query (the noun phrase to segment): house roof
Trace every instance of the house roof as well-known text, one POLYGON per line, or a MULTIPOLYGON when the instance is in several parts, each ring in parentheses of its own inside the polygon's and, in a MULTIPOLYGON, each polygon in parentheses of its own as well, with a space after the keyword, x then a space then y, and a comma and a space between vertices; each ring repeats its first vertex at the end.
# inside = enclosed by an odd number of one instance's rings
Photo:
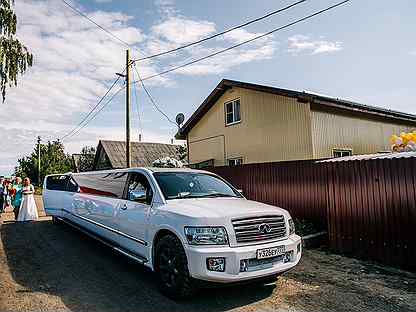
MULTIPOLYGON (((76 154, 72 154, 72 157, 74 165, 75 172, 80 172, 80 169, 83 170, 87 170, 84 168, 80 168, 80 162, 81 162, 82 157, 87 157, 94 161, 95 157, 95 154, 84 154, 74 153, 76 154)), ((87 169, 89 170, 93 169, 91 168, 87 169)))
MULTIPOLYGON (((168 156, 170 157, 177 158, 177 145, 159 143, 137 142, 131 142, 131 167, 147 167, 152 166, 153 161, 159 158, 168 156)), ((126 167, 126 145, 124 141, 118 141, 100 140, 98 145, 93 167, 96 168, 97 162, 102 149, 104 150, 108 158, 113 169, 126 167)))
POLYGON ((387 153, 367 154, 357 155, 341 157, 333 158, 320 161, 317 162, 319 163, 331 163, 335 162, 352 161, 361 161, 379 159, 388 159, 409 158, 416 158, 416 152, 390 152, 392 153, 387 153))
POLYGON ((189 132, 199 121, 226 91, 234 87, 275 94, 295 98, 300 102, 306 103, 308 102, 313 104, 317 107, 324 107, 353 112, 371 116, 379 117, 402 121, 416 125, 416 115, 395 111, 379 107, 371 106, 359 103, 308 92, 277 88, 268 86, 255 84, 232 80, 223 79, 214 89, 185 123, 178 132, 175 137, 178 139, 185 139, 189 132))

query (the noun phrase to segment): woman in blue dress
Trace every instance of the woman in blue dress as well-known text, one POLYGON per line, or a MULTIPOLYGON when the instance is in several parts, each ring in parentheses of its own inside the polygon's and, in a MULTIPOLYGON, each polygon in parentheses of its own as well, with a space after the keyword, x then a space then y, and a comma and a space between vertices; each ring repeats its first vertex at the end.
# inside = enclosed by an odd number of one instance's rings
POLYGON ((20 177, 16 177, 15 179, 15 183, 13 186, 13 192, 14 194, 12 204, 14 208, 15 219, 17 220, 17 218, 21 204, 22 199, 23 191, 22 179, 20 177))

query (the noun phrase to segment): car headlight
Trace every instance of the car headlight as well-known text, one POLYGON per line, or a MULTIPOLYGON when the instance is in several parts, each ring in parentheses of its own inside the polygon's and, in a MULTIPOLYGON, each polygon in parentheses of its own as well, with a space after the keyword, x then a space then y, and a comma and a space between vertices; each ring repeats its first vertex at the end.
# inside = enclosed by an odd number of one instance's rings
POLYGON ((289 227, 289 235, 291 235, 295 233, 295 225, 293 219, 289 219, 288 221, 289 227))
POLYGON ((228 236, 225 227, 185 227, 185 235, 187 239, 189 244, 194 245, 224 245, 228 244, 228 236))

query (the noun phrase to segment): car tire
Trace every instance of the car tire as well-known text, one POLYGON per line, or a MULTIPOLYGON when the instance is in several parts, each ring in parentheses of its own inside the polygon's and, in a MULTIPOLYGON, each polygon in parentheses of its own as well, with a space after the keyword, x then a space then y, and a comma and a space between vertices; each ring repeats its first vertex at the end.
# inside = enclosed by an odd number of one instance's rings
POLYGON ((165 236, 157 243, 155 253, 155 270, 157 277, 158 286, 161 292, 168 297, 174 300, 178 300, 188 298, 194 295, 197 290, 195 283, 189 273, 187 258, 183 247, 179 239, 173 235, 165 236))

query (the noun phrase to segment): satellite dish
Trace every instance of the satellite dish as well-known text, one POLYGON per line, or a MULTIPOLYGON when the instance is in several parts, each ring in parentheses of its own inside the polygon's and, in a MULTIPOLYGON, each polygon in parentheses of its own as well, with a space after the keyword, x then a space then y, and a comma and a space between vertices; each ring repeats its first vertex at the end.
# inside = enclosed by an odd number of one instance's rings
POLYGON ((176 122, 179 127, 183 122, 184 122, 185 118, 184 114, 182 113, 180 113, 176 115, 176 122))

